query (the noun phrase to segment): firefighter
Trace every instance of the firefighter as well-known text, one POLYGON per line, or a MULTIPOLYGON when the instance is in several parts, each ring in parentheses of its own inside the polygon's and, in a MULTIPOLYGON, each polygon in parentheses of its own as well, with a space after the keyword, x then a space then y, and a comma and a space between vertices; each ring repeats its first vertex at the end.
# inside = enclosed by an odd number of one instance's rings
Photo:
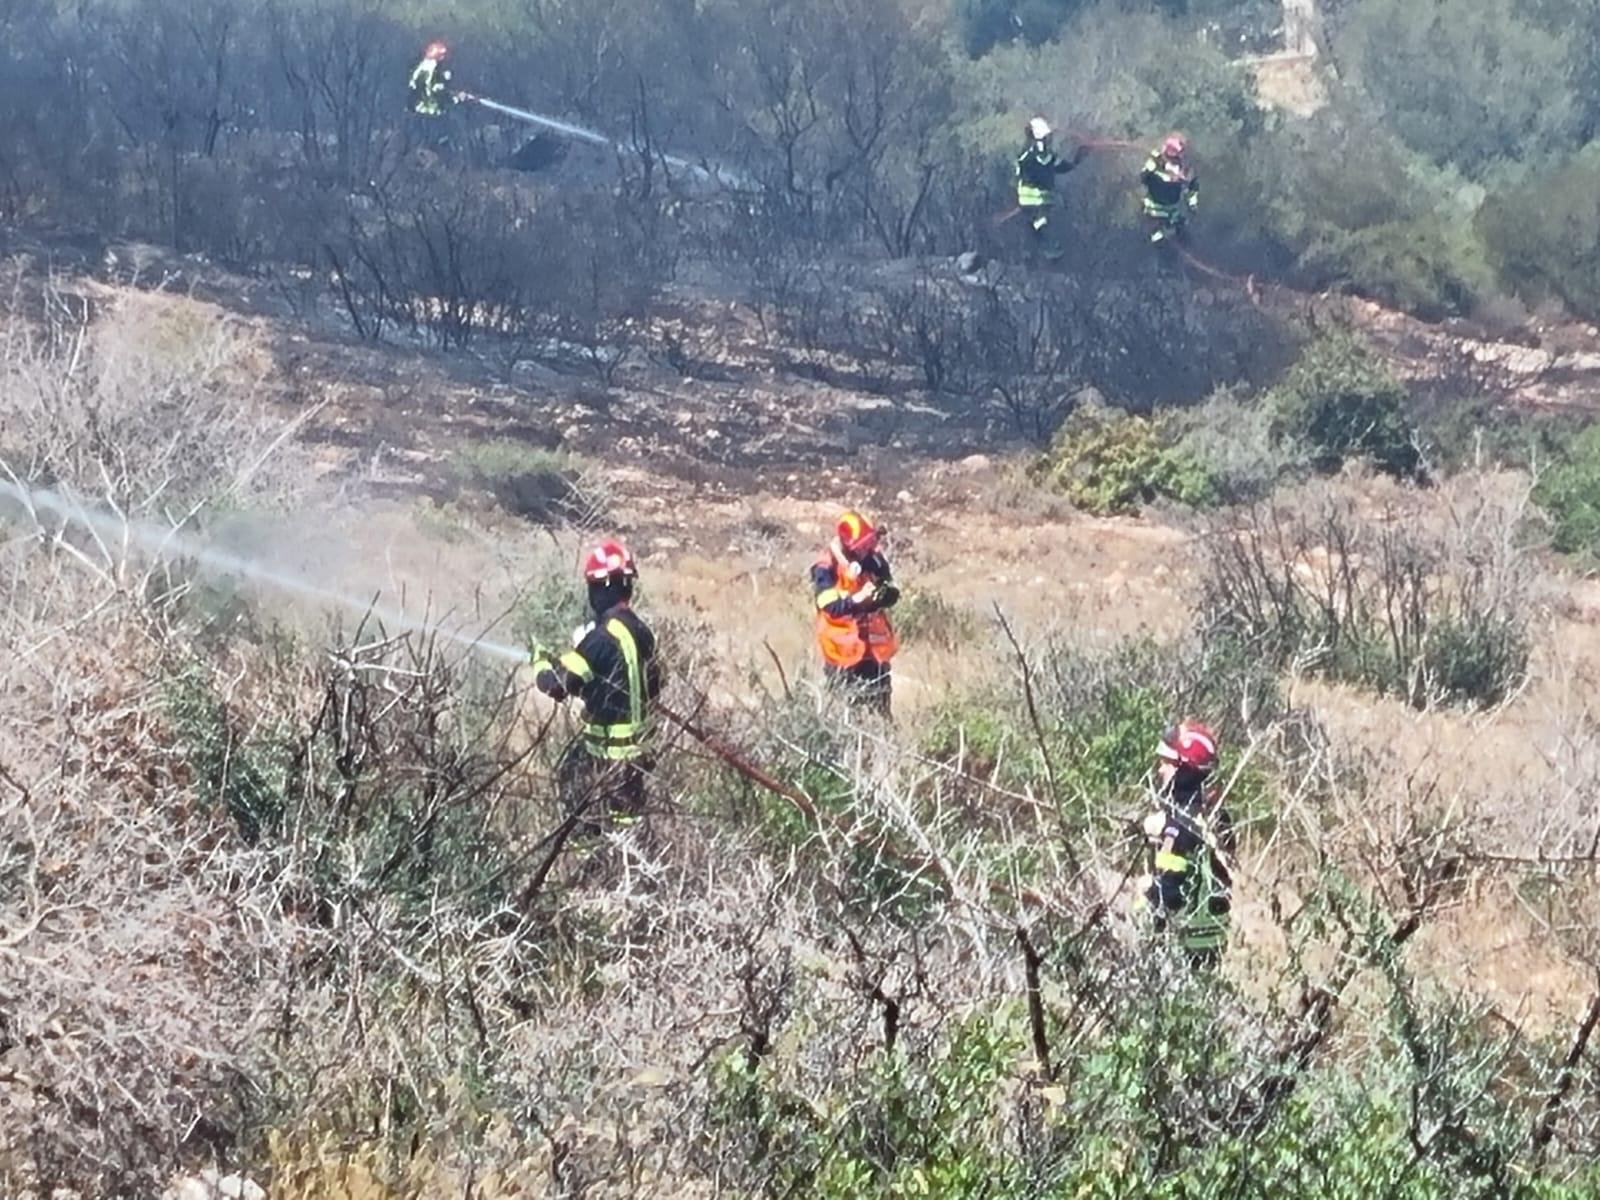
POLYGON ((1062 253, 1058 232, 1052 220, 1052 213, 1056 206, 1055 185, 1057 176, 1067 173, 1079 164, 1087 152, 1087 147, 1080 144, 1070 161, 1059 158, 1050 144, 1053 131, 1045 119, 1037 116, 1029 120, 1025 130, 1026 144, 1016 163, 1017 206, 1026 221, 1034 242, 1042 248, 1045 258, 1052 261, 1060 258, 1062 253))
POLYGON ((1209 968, 1219 961, 1227 940, 1231 907, 1231 879, 1229 864, 1234 850, 1231 820, 1207 782, 1217 763, 1217 740, 1211 730, 1197 721, 1185 720, 1165 731, 1158 745, 1153 789, 1159 808, 1145 819, 1143 829, 1150 851, 1150 874, 1144 898, 1159 930, 1170 930, 1192 965, 1209 968))
POLYGON ((604 816, 623 823, 642 815, 646 777, 653 764, 651 708, 662 687, 654 635, 631 606, 637 571, 632 555, 617 541, 604 541, 587 552, 582 567, 593 621, 576 632, 574 649, 558 654, 536 646, 531 655, 537 689, 559 702, 575 696, 585 705, 582 732, 564 752, 558 770, 562 801, 570 814, 587 813, 579 827, 594 833, 604 816))
POLYGON ((1197 173, 1188 165, 1188 143, 1181 134, 1173 133, 1164 140, 1161 146, 1152 151, 1141 173, 1141 180, 1145 189, 1142 206, 1151 244, 1159 246, 1182 237, 1189 218, 1198 207, 1199 188, 1197 173))
POLYGON ((852 510, 839 516, 834 537, 810 570, 815 597, 815 631, 828 683, 856 703, 887 717, 891 712, 891 662, 898 644, 886 611, 900 599, 887 561, 879 550, 879 531, 861 514, 852 510))
POLYGON ((441 41, 434 41, 427 46, 422 59, 413 70, 409 82, 413 111, 420 115, 434 117, 442 115, 445 99, 455 100, 448 86, 451 76, 449 69, 441 69, 442 62, 448 54, 448 46, 441 41))

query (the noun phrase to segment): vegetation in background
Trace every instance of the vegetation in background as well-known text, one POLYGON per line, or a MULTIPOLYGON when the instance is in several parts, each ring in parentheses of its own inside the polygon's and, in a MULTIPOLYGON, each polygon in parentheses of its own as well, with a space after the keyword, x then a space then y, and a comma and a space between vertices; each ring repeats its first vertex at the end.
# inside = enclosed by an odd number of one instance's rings
POLYGON ((1568 441, 1563 456, 1540 471, 1532 496, 1549 516, 1553 526, 1553 546, 1562 553, 1592 555, 1600 551, 1600 425, 1591 425, 1568 441))
POLYGON ((1147 417, 1110 410, 1078 409, 1061 428, 1048 452, 1031 469, 1036 479, 1065 496, 1073 505, 1099 516, 1131 512, 1162 498, 1193 507, 1207 506, 1217 500, 1217 486, 1203 463, 1182 444, 1176 421, 1165 417, 1147 417))
POLYGON ((568 452, 503 440, 464 443, 454 450, 447 469, 461 483, 490 492, 507 512, 543 524, 568 524, 584 529, 603 519, 605 503, 600 480, 583 461, 568 452))
POLYGON ((1201 612, 1205 627, 1226 634, 1279 667, 1361 683, 1422 708, 1455 702, 1490 707, 1511 695, 1525 679, 1531 647, 1527 566, 1517 540, 1522 511, 1519 503, 1491 495, 1464 496, 1449 527, 1421 528, 1399 517, 1371 519, 1332 499, 1284 500, 1252 509, 1243 523, 1213 530, 1201 612))
MULTIPOLYGON (((964 1197, 1593 1196, 1600 1188, 1600 1100, 1587 1051, 1411 972, 1410 947, 1470 890, 1519 882, 1523 901, 1560 894, 1557 938, 1593 962, 1593 778, 1500 780, 1489 812, 1537 813, 1537 830, 1501 855, 1482 828, 1404 796, 1371 794, 1284 682, 1315 673, 1427 706, 1500 704, 1528 674, 1531 608, 1520 499, 1463 478, 1442 520, 1284 494, 1204 531, 1203 579, 1183 637, 1100 646, 1007 632, 908 583, 901 632, 983 655, 982 690, 947 689, 928 727, 893 733, 815 699, 810 680, 724 702, 676 645, 671 700, 816 804, 809 813, 669 732, 646 821, 566 843, 553 785, 564 729, 511 671, 487 672, 419 635, 263 650, 248 620, 208 620, 179 579, 138 578, 116 545, 19 528, 0 543, 0 984, 0 1190, 9 1195, 153 1195, 180 1169, 243 1168, 283 1197, 671 1193, 964 1197), (1145 776, 1160 727, 1188 714, 1218 726, 1230 808, 1273 852, 1249 859, 1256 935, 1285 950, 1195 977, 1141 920, 1145 776)), ((975 401, 1018 437, 1047 441, 1081 383, 1170 402, 1254 375, 1281 340, 1245 303, 1149 272, 1128 192, 1133 159, 1101 154, 1069 181, 1070 272, 953 283, 933 267, 868 269, 998 239, 1020 119, 1032 112, 1139 146, 1176 124, 1194 135, 1207 183, 1197 237, 1207 254, 1444 313, 1506 289, 1591 312, 1598 11, 1591 0, 1348 1, 1331 33, 1344 82, 1309 122, 1265 112, 1213 30, 1253 22, 1260 3, 1081 0, 705 0, 487 0, 455 6, 461 82, 631 136, 619 160, 577 168, 563 187, 508 171, 505 139, 457 112, 437 139, 403 117, 402 76, 437 17, 376 3, 154 5, 88 1, 5 13, 0 217, 153 240, 255 272, 289 302, 371 340, 404 339, 584 372, 605 388, 635 359, 652 301, 692 266, 737 279, 792 368, 881 393, 896 420, 906 392, 975 401), (751 194, 698 206, 665 174, 661 146, 726 159, 761 182, 751 194)), ((140 515, 261 489, 275 431, 250 392, 248 339, 201 307, 162 318, 51 295, 0 352, 7 464, 140 515)), ((1360 459, 1404 480, 1421 470, 1403 387, 1355 340, 1319 339, 1259 406, 1224 391, 1186 415, 1082 414, 1059 433, 1038 474, 1093 511, 1259 499, 1285 475, 1360 459)), ((599 509, 572 459, 507 441, 463 446, 450 471, 534 520, 579 524, 599 509)), ((1591 429, 1538 484, 1564 550, 1600 541, 1600 441, 1591 429)), ((563 644, 584 604, 564 555, 511 616, 516 636, 563 644)))
POLYGON ((1310 343, 1287 374, 1264 399, 1273 416, 1273 431, 1278 439, 1303 448, 1313 466, 1325 471, 1337 470, 1348 460, 1361 460, 1383 472, 1400 477, 1414 477, 1422 464, 1416 436, 1405 413, 1407 394, 1403 385, 1359 338, 1348 334, 1330 334, 1310 343))

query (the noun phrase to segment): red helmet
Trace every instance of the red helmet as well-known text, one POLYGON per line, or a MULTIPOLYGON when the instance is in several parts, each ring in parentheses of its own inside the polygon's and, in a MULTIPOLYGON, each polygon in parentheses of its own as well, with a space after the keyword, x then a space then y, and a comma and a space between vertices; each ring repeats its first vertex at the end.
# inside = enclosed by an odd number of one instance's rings
POLYGON ((863 516, 855 510, 848 510, 839 517, 836 526, 836 534, 841 547, 849 556, 858 557, 871 553, 878 547, 879 531, 863 516))
POLYGON ((586 580, 593 582, 604 582, 618 578, 631 579, 637 577, 637 569, 632 555, 619 541, 607 540, 596 545, 587 552, 583 562, 583 573, 586 580))
POLYGON ((426 48, 424 54, 426 58, 437 60, 441 59, 446 56, 448 52, 448 48, 447 44, 440 40, 436 40, 429 43, 426 48))
POLYGON ((1207 725, 1186 718, 1163 733, 1156 752, 1159 758, 1176 766, 1204 774, 1210 772, 1217 764, 1217 738, 1207 725))
POLYGON ((1169 159, 1182 159, 1187 152, 1187 142, 1183 135, 1175 132, 1166 137, 1162 145, 1162 156, 1169 159))

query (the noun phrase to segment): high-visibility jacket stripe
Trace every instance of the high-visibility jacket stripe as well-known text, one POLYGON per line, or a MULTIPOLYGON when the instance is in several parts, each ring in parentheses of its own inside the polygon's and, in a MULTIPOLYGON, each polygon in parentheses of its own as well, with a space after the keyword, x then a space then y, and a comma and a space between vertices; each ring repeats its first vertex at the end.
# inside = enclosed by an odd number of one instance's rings
POLYGON ((851 593, 843 589, 836 587, 819 592, 816 597, 815 607, 820 610, 826 608, 837 601, 848 598, 851 593))
POLYGON ((1154 861, 1155 868, 1159 871, 1181 874, 1187 872, 1188 866, 1188 858, 1169 851, 1163 850, 1156 853, 1154 861))
POLYGON ((614 617, 606 623, 606 630, 616 641, 622 653, 626 667, 629 719, 622 722, 586 722, 584 726, 585 747, 589 754, 602 758, 623 760, 638 757, 644 753, 651 726, 645 714, 645 682, 643 665, 636 641, 627 626, 614 617))
POLYGON ((560 665, 570 673, 586 683, 592 681, 594 677, 593 669, 585 658, 576 650, 570 650, 563 653, 559 659, 560 665))

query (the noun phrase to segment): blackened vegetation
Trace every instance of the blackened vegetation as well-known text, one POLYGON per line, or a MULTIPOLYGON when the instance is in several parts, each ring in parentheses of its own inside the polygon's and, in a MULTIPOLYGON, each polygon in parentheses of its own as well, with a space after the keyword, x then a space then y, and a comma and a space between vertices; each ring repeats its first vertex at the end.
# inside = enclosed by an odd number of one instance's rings
POLYGON ((464 86, 607 132, 614 150, 559 140, 466 104, 430 121, 408 112, 403 82, 421 35, 376 5, 220 3, 198 9, 14 6, 0 29, 9 45, 35 47, 7 78, 17 116, 0 134, 0 214, 153 242, 264 280, 279 304, 301 318, 333 322, 361 338, 482 352, 505 369, 536 360, 613 387, 629 363, 656 360, 689 376, 737 379, 749 365, 697 347, 691 331, 654 319, 669 287, 730 297, 756 310, 779 365, 812 379, 904 399, 915 392, 957 412, 992 411, 1006 435, 1044 440, 1085 386, 1137 407, 1194 400, 1222 381, 1259 377, 1273 365, 1273 329, 1238 293, 1183 275, 1153 275, 1144 255, 1074 249, 1063 271, 1030 270, 1020 263, 1021 230, 999 221, 1010 199, 1001 156, 977 156, 949 137, 956 112, 948 61, 931 24, 890 3, 848 12, 828 4, 672 5, 645 22, 545 1, 530 5, 531 37, 493 36, 462 16, 453 64, 464 86), (709 184, 670 156, 702 160, 745 181, 736 188, 709 184), (975 246, 999 261, 962 280, 948 260, 975 246))

